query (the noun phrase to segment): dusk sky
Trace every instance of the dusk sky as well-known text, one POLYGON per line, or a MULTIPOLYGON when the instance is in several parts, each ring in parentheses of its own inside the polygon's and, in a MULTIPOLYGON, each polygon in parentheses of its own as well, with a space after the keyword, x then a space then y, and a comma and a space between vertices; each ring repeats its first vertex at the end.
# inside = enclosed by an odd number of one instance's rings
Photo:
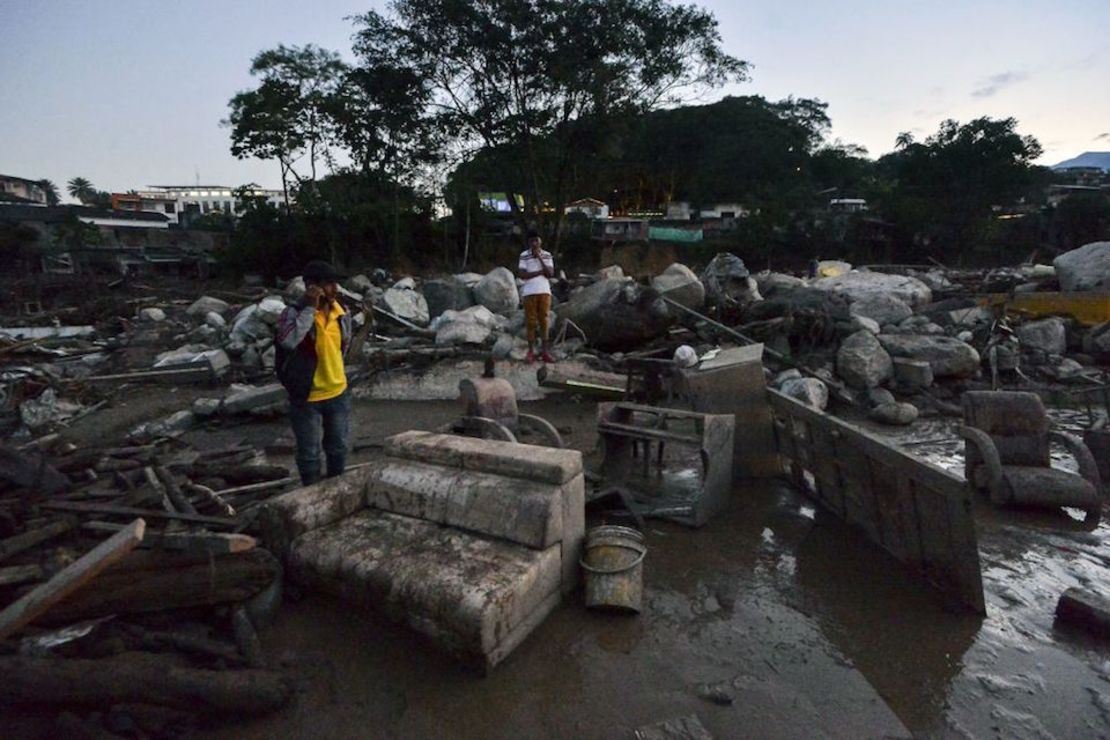
MULTIPOLYGON (((280 186, 277 163, 237 160, 230 154, 228 131, 220 126, 230 96, 253 85, 248 70, 252 56, 266 47, 312 43, 350 56, 351 24, 344 17, 382 6, 383 2, 254 0, 128 3, 63 0, 0 0, 0 173, 54 181, 61 191, 72 176, 86 176, 98 189, 120 191, 152 185, 202 183, 234 186, 252 181, 268 187, 280 186)), ((837 2, 714 0, 700 4, 715 12, 726 51, 753 64, 751 81, 711 93, 706 103, 728 94, 812 97, 828 102, 834 138, 864 146, 876 157, 891 150, 900 131, 924 138, 945 118, 1016 117, 1022 133, 1037 136, 1045 150, 1041 164, 1052 164, 1090 150, 1110 151, 1110 2, 1104 0, 916 2, 905 0, 841 0, 837 2)))

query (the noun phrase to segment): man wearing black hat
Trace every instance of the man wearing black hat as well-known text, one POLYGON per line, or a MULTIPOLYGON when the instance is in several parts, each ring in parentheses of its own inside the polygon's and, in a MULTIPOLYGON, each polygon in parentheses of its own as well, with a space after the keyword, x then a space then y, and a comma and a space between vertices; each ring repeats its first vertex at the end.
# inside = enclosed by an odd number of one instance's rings
POLYGON ((352 335, 350 317, 336 299, 340 277, 329 263, 315 259, 305 266, 303 275, 306 291, 298 303, 285 309, 279 319, 276 340, 276 368, 279 379, 289 393, 291 422, 296 441, 296 460, 302 483, 307 486, 321 479, 320 449, 322 436, 328 478, 344 472, 348 446, 350 411, 350 400, 344 368, 344 357, 352 335))

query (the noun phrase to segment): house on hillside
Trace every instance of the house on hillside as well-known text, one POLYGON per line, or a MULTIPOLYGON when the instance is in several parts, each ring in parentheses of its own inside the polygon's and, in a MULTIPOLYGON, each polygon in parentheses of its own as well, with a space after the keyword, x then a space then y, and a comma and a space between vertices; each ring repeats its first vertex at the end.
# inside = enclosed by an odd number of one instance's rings
POLYGON ((864 212, 869 210, 868 204, 866 200, 861 198, 834 198, 829 201, 828 208, 830 212, 839 213, 857 213, 864 212))
POLYGON ((14 176, 0 174, 0 200, 7 202, 47 206, 47 196, 45 191, 37 181, 14 176))
POLYGON ((636 241, 647 241, 649 237, 650 220, 646 218, 611 218, 607 219, 598 219, 591 222, 591 238, 610 243, 636 241))
POLYGON ((607 219, 609 216, 609 206, 602 201, 592 198, 581 198, 567 204, 564 209, 564 214, 580 213, 591 219, 607 219))
MULTIPOLYGON (((112 193, 112 209, 141 213, 164 215, 171 226, 188 226, 190 219, 212 213, 222 213, 234 217, 244 208, 232 187, 219 185, 163 185, 126 193, 112 193)), ((257 188, 246 193, 248 198, 262 199, 274 207, 280 208, 285 202, 284 193, 279 190, 257 188)))

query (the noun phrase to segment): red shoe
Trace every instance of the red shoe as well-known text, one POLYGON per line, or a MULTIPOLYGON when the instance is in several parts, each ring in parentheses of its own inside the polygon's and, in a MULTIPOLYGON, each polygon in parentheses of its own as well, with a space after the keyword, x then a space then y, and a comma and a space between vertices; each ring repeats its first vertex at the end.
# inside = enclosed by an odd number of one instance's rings
POLYGON ((556 362, 549 352, 545 350, 542 352, 541 357, 542 362, 552 364, 556 362))
POLYGON ((531 348, 526 355, 525 360, 527 364, 534 364, 536 359, 534 351, 531 348))

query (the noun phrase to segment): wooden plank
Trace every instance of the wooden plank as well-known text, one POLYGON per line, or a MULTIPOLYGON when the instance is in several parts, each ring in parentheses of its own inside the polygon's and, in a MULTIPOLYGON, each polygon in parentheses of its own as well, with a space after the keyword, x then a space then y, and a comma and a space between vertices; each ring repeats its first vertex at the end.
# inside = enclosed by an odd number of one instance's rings
POLYGON ((70 516, 63 519, 0 541, 0 562, 52 538, 73 529, 76 525, 76 520, 70 516))
MULTIPOLYGON (((148 529, 140 546, 145 549, 156 548, 196 553, 222 554, 244 552, 257 546, 257 539, 249 535, 222 533, 198 532, 159 532, 148 529)), ((104 533, 113 533, 122 529, 124 525, 100 521, 90 521, 81 525, 83 530, 104 533)))
POLYGON ((195 514, 171 513, 158 510, 82 502, 56 501, 47 501, 39 505, 46 509, 82 513, 121 516, 136 516, 160 519, 168 519, 190 523, 229 527, 233 527, 238 523, 236 519, 195 514))
POLYGON ((0 612, 0 640, 4 639, 41 616, 72 593, 91 581, 100 573, 121 559, 142 541, 146 523, 140 518, 98 545, 45 583, 34 589, 0 612))
POLYGON ((45 573, 41 566, 35 564, 30 565, 12 566, 0 568, 0 586, 12 585, 31 581, 40 580, 45 577, 45 573))

